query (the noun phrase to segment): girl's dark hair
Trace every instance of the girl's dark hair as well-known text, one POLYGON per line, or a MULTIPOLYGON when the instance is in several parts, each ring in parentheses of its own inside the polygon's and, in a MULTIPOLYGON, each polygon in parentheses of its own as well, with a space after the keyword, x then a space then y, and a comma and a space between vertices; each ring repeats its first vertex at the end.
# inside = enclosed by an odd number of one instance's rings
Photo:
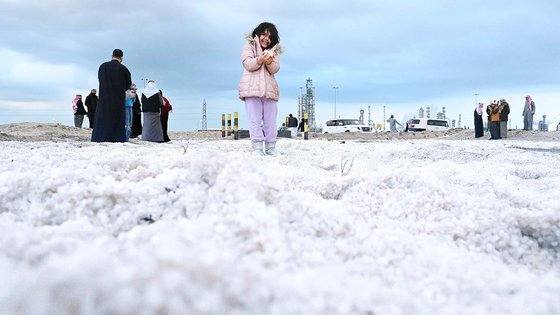
POLYGON ((274 24, 268 22, 264 22, 260 24, 253 30, 252 37, 259 36, 266 32, 267 30, 270 34, 270 38, 271 42, 268 48, 272 47, 277 44, 279 43, 279 37, 278 32, 274 24))

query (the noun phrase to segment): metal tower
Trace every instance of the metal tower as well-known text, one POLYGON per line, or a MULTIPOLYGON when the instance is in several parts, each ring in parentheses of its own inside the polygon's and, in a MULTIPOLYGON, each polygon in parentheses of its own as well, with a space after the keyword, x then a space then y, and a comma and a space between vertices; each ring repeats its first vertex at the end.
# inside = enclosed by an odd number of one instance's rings
POLYGON ((368 126, 372 126, 371 113, 371 106, 368 105, 368 126))
POLYGON ((203 130, 207 130, 207 113, 206 109, 207 109, 206 103, 204 98, 203 102, 202 117, 202 124, 201 129, 203 130))
POLYGON ((306 81, 306 90, 305 94, 300 94, 298 108, 298 120, 300 121, 304 118, 304 113, 307 112, 308 114, 308 125, 310 131, 316 131, 317 127, 315 116, 315 102, 314 98, 315 92, 315 87, 313 87, 312 79, 308 78, 306 81))
POLYGON ((443 117, 441 118, 446 119, 446 107, 444 106, 443 105, 442 112, 443 117))
POLYGON ((458 128, 462 128, 461 125, 461 114, 459 114, 458 124, 458 128))
POLYGON ((426 111, 426 118, 430 118, 430 106, 427 106, 426 111))
POLYGON ((422 106, 418 111, 418 117, 420 118, 424 118, 424 109, 422 106))

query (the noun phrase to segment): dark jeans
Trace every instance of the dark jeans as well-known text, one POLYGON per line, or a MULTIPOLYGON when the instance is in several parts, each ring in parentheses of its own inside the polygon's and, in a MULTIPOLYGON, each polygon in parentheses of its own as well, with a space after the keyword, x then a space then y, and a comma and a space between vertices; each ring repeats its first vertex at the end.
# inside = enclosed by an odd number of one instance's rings
POLYGON ((500 122, 498 121, 494 121, 490 122, 490 130, 491 138, 489 139, 500 139, 500 122))

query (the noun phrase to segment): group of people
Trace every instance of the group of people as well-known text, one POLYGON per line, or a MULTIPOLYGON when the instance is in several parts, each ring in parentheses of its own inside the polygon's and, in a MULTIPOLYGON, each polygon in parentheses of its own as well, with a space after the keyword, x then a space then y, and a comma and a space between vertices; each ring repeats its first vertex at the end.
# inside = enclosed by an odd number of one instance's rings
POLYGON ((96 89, 92 89, 90 94, 86 97, 85 104, 89 110, 85 110, 81 95, 76 95, 73 104, 75 126, 81 128, 84 116, 88 115, 90 126, 93 130, 91 140, 93 142, 127 142, 131 139, 142 135, 142 140, 156 142, 166 142, 170 141, 167 131, 169 112, 173 109, 168 99, 163 96, 163 92, 157 88, 155 81, 149 80, 139 99, 136 85, 132 83, 130 71, 122 64, 123 58, 123 51, 115 48, 112 55, 112 60, 101 64, 98 71, 99 87, 99 98, 96 94, 96 89))
POLYGON ((298 135, 298 132, 304 132, 304 122, 303 120, 298 123, 298 119, 291 114, 287 117, 287 126, 286 123, 282 123, 282 125, 278 130, 282 132, 286 130, 290 132, 290 136, 295 139, 298 135))
MULTIPOLYGON (((508 130, 507 125, 509 120, 510 108, 508 102, 504 99, 500 99, 499 101, 495 100, 490 103, 486 108, 486 112, 488 121, 488 129, 490 133, 490 137, 489 140, 494 140, 503 138, 507 138, 507 132, 508 130)), ((530 95, 525 96, 525 105, 522 114, 524 118, 524 130, 532 130, 533 126, 533 117, 535 113, 535 104, 530 95)), ((475 136, 477 138, 483 137, 484 133, 483 126, 483 119, 482 119, 484 104, 479 102, 474 112, 475 136)))
POLYGON ((84 107, 84 103, 82 101, 82 94, 77 94, 72 102, 73 106, 74 118, 74 127, 82 128, 83 121, 85 116, 87 116, 89 121, 89 128, 93 128, 94 118, 95 120, 95 114, 97 103, 97 99, 96 90, 92 89, 90 94, 86 97, 85 102, 85 107, 87 107, 87 111, 84 107))

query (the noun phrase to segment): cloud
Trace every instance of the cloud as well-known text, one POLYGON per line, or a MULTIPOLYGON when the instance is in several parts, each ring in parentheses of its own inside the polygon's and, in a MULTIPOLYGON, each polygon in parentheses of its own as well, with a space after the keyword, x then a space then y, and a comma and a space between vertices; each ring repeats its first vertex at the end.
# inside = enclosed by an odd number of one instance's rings
POLYGON ((81 69, 77 66, 73 64, 52 64, 44 61, 36 60, 31 56, 4 49, 0 49, 0 64, 5 76, 2 77, 2 83, 21 84, 32 86, 38 83, 42 84, 46 82, 54 84, 68 84, 79 74, 81 69))
MULTIPOLYGON (((84 93, 97 84, 97 69, 102 62, 109 60, 113 48, 123 48, 125 61, 137 85, 142 86, 142 79, 155 79, 170 98, 178 100, 178 106, 199 108, 203 98, 214 104, 213 98, 225 107, 239 104, 236 90, 241 73, 240 54, 245 34, 262 21, 270 21, 277 25, 285 52, 281 57, 281 70, 277 75, 283 104, 297 108, 297 94, 309 76, 314 80, 318 103, 329 103, 332 98, 332 85, 340 86, 341 108, 355 104, 389 104, 397 107, 406 104, 425 104, 439 99, 470 98, 474 92, 524 91, 531 87, 548 87, 560 84, 560 39, 556 34, 560 24, 556 16, 560 9, 560 3, 551 0, 528 3, 521 1, 456 1, 436 0, 429 3, 417 1, 291 1, 263 3, 255 1, 174 1, 156 2, 123 0, 115 10, 114 1, 103 0, 95 3, 56 0, 45 2, 0 0, 0 35, 3 40, 0 51, 2 69, 9 69, 10 77, 0 79, 2 90, 0 98, 11 101, 54 102, 64 103, 78 92, 84 93), (30 94, 29 85, 35 86, 30 94)), ((198 118, 187 114, 184 126, 198 118)))

